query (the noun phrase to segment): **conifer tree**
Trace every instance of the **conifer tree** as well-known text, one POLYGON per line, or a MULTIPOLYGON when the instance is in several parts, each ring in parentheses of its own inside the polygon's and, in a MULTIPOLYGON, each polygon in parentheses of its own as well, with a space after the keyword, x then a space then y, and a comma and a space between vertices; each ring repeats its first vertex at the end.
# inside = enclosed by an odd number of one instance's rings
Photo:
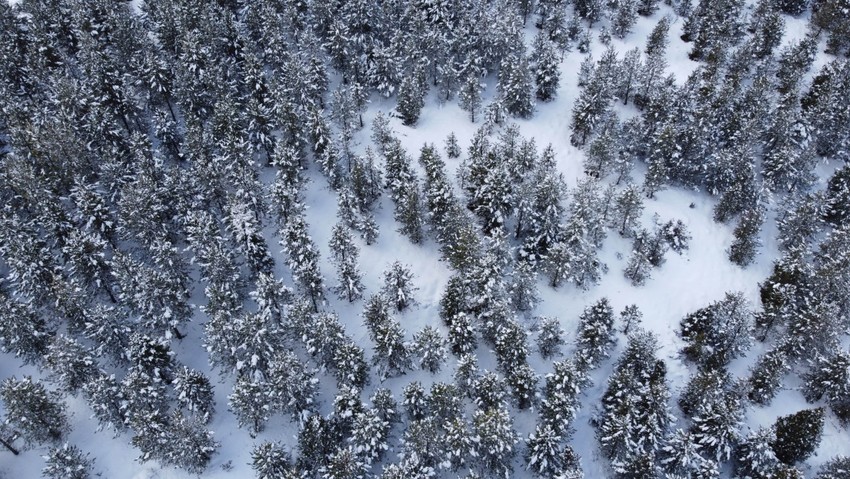
POLYGON ((45 457, 45 466, 42 470, 42 476, 51 479, 87 479, 91 477, 91 469, 93 461, 76 446, 66 443, 61 446, 54 447, 50 449, 45 457))
POLYGON ((95 359, 90 353, 87 348, 75 340, 64 335, 59 335, 54 338, 49 347, 44 362, 50 372, 50 379, 64 390, 75 395, 83 385, 95 377, 98 372, 97 363, 95 359))
POLYGON ((345 298, 352 302, 360 298, 364 289, 362 282, 362 278, 358 268, 358 260, 359 252, 347 227, 341 223, 337 223, 333 228, 329 245, 332 257, 336 265, 338 274, 338 285, 335 289, 337 293, 340 297, 345 298))
POLYGON ((770 445, 779 460, 787 465, 791 465, 806 460, 814 451, 820 443, 824 422, 824 408, 803 410, 796 413, 778 418, 774 426, 776 437, 770 445))
POLYGON ((757 236, 764 219, 764 213, 761 208, 756 207, 742 212, 739 222, 734 231, 735 240, 730 247, 729 255, 729 259, 740 266, 744 267, 750 264, 754 259, 759 243, 757 236))
POLYGON ((629 186, 617 197, 614 210, 614 214, 612 218, 612 223, 616 224, 621 235, 628 237, 632 235, 637 226, 644 207, 638 187, 633 186, 629 186))
POLYGON ((776 348, 769 351, 759 357, 751 370, 751 374, 748 380, 749 391, 748 396, 750 400, 759 405, 769 405, 782 385, 782 377, 790 369, 785 351, 780 348, 776 348))
POLYGON ((552 317, 542 317, 538 319, 540 327, 537 339, 537 344, 538 350, 544 359, 549 359, 560 354, 560 348, 565 343, 563 338, 564 332, 561 327, 558 318, 552 317))
POLYGON ((414 126, 418 120, 425 102, 425 98, 427 91, 427 87, 424 77, 424 73, 418 68, 413 68, 403 77, 400 84, 396 109, 405 126, 414 126))
POLYGON ((0 386, 0 396, 5 406, 5 421, 19 431, 22 437, 30 444, 60 441, 70 429, 69 421, 59 394, 48 390, 40 383, 27 376, 20 380, 14 377, 7 378, 0 386))
POLYGON ((510 477, 513 471, 512 460, 516 452, 516 445, 519 441, 519 437, 513 427, 512 421, 506 409, 499 407, 483 410, 479 409, 473 415, 473 431, 480 439, 475 448, 477 459, 482 473, 492 475, 492 477, 510 477))
POLYGON ((829 356, 817 356, 810 370, 803 375, 804 383, 803 393, 806 399, 811 402, 819 400, 823 398, 844 424, 850 421, 850 354, 843 352, 837 352, 829 356))
POLYGON ((173 383, 175 393, 178 404, 203 423, 207 423, 211 418, 214 411, 214 393, 213 388, 208 378, 201 372, 182 366, 175 375, 173 383))
POLYGON ((536 88, 535 95, 538 100, 546 102, 552 100, 556 94, 560 80, 560 69, 559 71, 560 58, 557 53, 554 43, 547 38, 547 34, 542 30, 535 37, 530 60, 533 66, 536 88))
POLYGON ((580 316, 577 336, 578 348, 577 356, 578 362, 577 366, 586 371, 595 368, 601 359, 608 356, 608 352, 613 342, 613 326, 614 320, 613 311, 607 298, 602 298, 594 304, 586 308, 580 316))
POLYGON ((555 475, 561 472, 562 467, 561 436, 550 426, 546 424, 538 424, 526 441, 526 446, 525 459, 527 464, 527 468, 533 471, 537 475, 543 477, 547 477, 555 475))
POLYGON ((280 243, 289 259, 289 266, 294 277, 303 291, 311 300, 315 311, 318 311, 319 300, 323 298, 323 279, 318 265, 319 253, 312 240, 307 229, 307 224, 302 214, 292 217, 280 234, 281 238, 280 243))
POLYGON ((455 159, 459 157, 461 153, 461 149, 456 136, 454 132, 451 132, 447 138, 445 142, 445 149, 447 157, 451 159, 455 159))
POLYGON ((616 8, 613 14, 611 29, 613 36, 622 39, 631 32, 631 30, 637 19, 637 15, 639 6, 637 1, 633 0, 619 0, 615 3, 616 8))
POLYGON ((727 293, 724 299, 688 315, 680 322, 682 338, 688 343, 684 351, 688 358, 707 366, 724 366, 733 359, 741 355, 749 348, 752 339, 751 334, 752 327, 750 310, 741 293, 727 293))
POLYGON ((578 412, 580 405, 578 396, 582 385, 586 380, 586 376, 578 368, 576 363, 571 358, 563 361, 555 362, 553 372, 547 375, 544 390, 544 394, 540 413, 541 421, 549 425, 560 434, 567 434, 572 423, 578 412))
POLYGON ((92 417, 98 420, 98 429, 110 428, 120 432, 125 429, 126 416, 123 409, 125 403, 120 384, 116 381, 114 376, 108 376, 104 374, 99 374, 82 387, 83 395, 93 413, 92 417))
POLYGON ((399 311, 404 311, 407 307, 417 304, 413 292, 419 289, 412 284, 413 276, 409 268, 404 266, 400 262, 396 261, 383 273, 384 281, 384 285, 381 291, 385 298, 399 311))
POLYGON ((438 330, 432 326, 427 326, 413 336, 412 348, 419 358, 419 367, 432 373, 437 373, 441 368, 446 359, 446 352, 444 346, 444 339, 438 330))
POLYGON ((815 479, 840 479, 850 468, 850 458, 843 456, 836 456, 822 465, 815 479))
POLYGON ((532 96, 532 81, 530 68, 523 48, 515 47, 503 59, 500 65, 498 89, 506 111, 512 115, 522 118, 529 118, 533 113, 534 108, 532 96))
POLYGON ((294 475, 290 454, 285 450, 283 446, 275 442, 265 441, 253 447, 251 454, 251 466, 257 476, 258 479, 265 479, 288 478, 292 474, 294 475))
POLYGON ((648 332, 638 332, 630 337, 625 351, 617 363, 614 373, 608 380, 608 387, 602 399, 603 411, 598 427, 597 436, 607 457, 611 460, 615 470, 621 474, 625 474, 646 456, 652 457, 660 447, 672 418, 667 404, 670 394, 666 379, 666 365, 656 358, 657 340, 648 332))
POLYGON ((770 429, 759 429, 747 435, 740 443, 735 454, 735 466, 736 474, 740 477, 748 477, 759 478, 774 477, 779 465, 778 461, 775 454, 770 445, 774 438, 774 432, 770 429))
POLYGON ((469 114, 470 121, 474 123, 476 118, 476 114, 480 111, 482 103, 481 95, 484 85, 481 81, 481 75, 477 68, 470 68, 466 75, 458 95, 458 99, 460 107, 469 114))

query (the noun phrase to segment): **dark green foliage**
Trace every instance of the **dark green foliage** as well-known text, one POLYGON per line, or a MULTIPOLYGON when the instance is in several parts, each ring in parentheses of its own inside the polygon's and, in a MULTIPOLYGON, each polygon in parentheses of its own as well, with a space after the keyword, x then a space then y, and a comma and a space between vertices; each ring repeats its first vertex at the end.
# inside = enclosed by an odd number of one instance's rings
POLYGON ((510 388, 516 407, 521 410, 526 409, 536 402, 538 377, 534 370, 527 364, 523 363, 515 366, 507 373, 507 383, 510 388))
POLYGON ((428 399, 425 391, 421 384, 417 380, 409 383, 404 387, 403 394, 403 405, 407 411, 408 417, 412 420, 420 420, 426 417, 428 412, 428 399))
POLYGON ((289 259, 289 266, 295 279, 302 290, 311 300, 315 311, 318 311, 319 301, 324 297, 323 278, 318 264, 319 258, 319 252, 309 234, 307 222, 301 214, 291 218, 287 225, 280 233, 281 238, 280 243, 289 259))
POLYGON ((607 298, 602 298, 592 306, 585 309, 579 319, 579 327, 577 335, 578 350, 577 355, 579 367, 585 371, 595 368, 601 359, 606 358, 613 342, 613 328, 614 318, 613 311, 607 298))
POLYGON ((848 40, 848 34, 850 34, 850 21, 845 13, 849 5, 846 0, 822 0, 818 1, 814 1, 812 7, 813 13, 811 22, 815 25, 829 31, 829 36, 827 40, 828 51, 836 55, 843 53, 846 55, 850 49, 850 40, 848 40))
POLYGON ((55 337, 48 349, 47 355, 44 359, 46 365, 49 369, 51 379, 64 390, 74 394, 98 373, 98 368, 95 359, 85 347, 75 340, 64 335, 60 335, 55 337))
POLYGON ((502 477, 507 478, 511 476, 513 470, 512 461, 517 451, 516 446, 520 439, 513 427, 512 420, 507 410, 501 407, 495 407, 484 410, 478 409, 473 415, 473 431, 480 439, 475 448, 482 473, 491 477, 502 477))
POLYGON ((566 434, 579 409, 580 404, 578 396, 582 385, 586 380, 584 373, 580 371, 572 360, 566 360, 554 363, 554 371, 547 375, 540 415, 541 421, 549 425, 560 434, 566 434))
POLYGON ((741 293, 727 293, 724 299, 690 314, 680 321, 680 333, 682 337, 688 344, 684 350, 687 357, 705 367, 725 366, 731 360, 741 355, 749 348, 751 341, 751 313, 748 306, 741 293))
POLYGON ((331 423, 320 415, 311 415, 306 420, 299 431, 297 439, 297 447, 298 453, 297 466, 300 471, 315 471, 322 465, 326 463, 328 457, 333 450, 334 446, 339 443, 340 439, 337 432, 331 423))
POLYGON ((555 45, 547 39, 543 31, 540 31, 535 38, 532 48, 531 61, 533 66, 536 86, 535 95, 537 99, 545 102, 553 99, 558 89, 560 78, 559 63, 560 65, 560 58, 557 54, 555 45))
POLYGON ((562 467, 561 437, 551 426, 543 424, 536 427, 535 431, 531 433, 526 441, 526 446, 525 459, 529 469, 537 475, 545 477, 559 473, 562 467))
POLYGON ((45 458, 45 466, 42 470, 42 476, 51 479, 87 479, 91 477, 91 472, 92 460, 77 447, 66 443, 64 445, 51 448, 45 458))
POLYGON ((734 231, 735 239, 732 244, 729 251, 729 260, 740 266, 745 267, 753 261, 760 243, 757 237, 764 219, 764 212, 759 208, 744 210, 734 231))
POLYGON ((289 473, 293 473, 290 456, 280 444, 272 442, 266 441, 257 445, 252 449, 251 456, 251 466, 257 476, 257 479, 272 479, 287 478, 289 473))
POLYGON ((482 410, 490 410, 502 406, 506 391, 506 386, 503 380, 494 372, 485 371, 473 384, 473 400, 478 407, 482 410))
POLYGON ((202 373, 198 371, 190 369, 184 366, 178 370, 175 375, 173 385, 178 403, 202 422, 206 423, 210 420, 214 411, 214 393, 212 385, 207 377, 202 373))
POLYGON ((403 266, 400 262, 396 261, 383 273, 384 283, 381 293, 398 311, 403 311, 410 306, 417 303, 413 295, 414 291, 419 290, 412 284, 413 276, 409 267, 403 266))
POLYGON ((116 381, 114 376, 108 376, 104 374, 99 374, 82 387, 83 395, 99 424, 99 429, 110 428, 121 432, 126 426, 125 422, 127 418, 124 409, 124 396, 120 384, 116 381))
POLYGON ((69 421, 59 394, 48 390, 39 382, 34 382, 31 377, 25 377, 20 380, 14 377, 9 377, 0 386, 0 395, 5 407, 5 421, 17 429, 25 440, 30 443, 56 442, 62 439, 70 429, 69 421))
POLYGON ((446 353, 444 345, 444 339, 438 330, 432 326, 427 326, 413 335, 412 349, 418 357, 419 367, 432 373, 437 373, 441 368, 446 359, 446 353))
POLYGON ((461 149, 456 136, 452 131, 447 138, 445 142, 445 148, 446 154, 450 159, 454 159, 459 157, 461 153, 461 149))
POLYGON ((512 115, 522 118, 529 118, 533 113, 534 107, 532 97, 532 78, 528 60, 523 50, 517 47, 516 51, 509 52, 502 61, 499 72, 498 90, 502 97, 505 109, 512 115))
POLYGON ((550 317, 541 317, 539 320, 539 329, 538 336, 536 341, 539 353, 545 359, 549 359, 560 354, 560 349, 564 342, 563 336, 564 332, 561 327, 558 318, 550 317))
POLYGON ((782 385, 782 377, 790 369, 785 352, 781 349, 772 349, 759 357, 751 370, 751 374, 748 380, 749 391, 748 396, 750 400, 759 405, 769 405, 782 385))
POLYGON ((424 79, 424 74, 416 68, 403 77, 399 90, 396 109, 404 125, 409 126, 414 126, 418 120, 425 101, 425 96, 427 92, 427 86, 424 79))
POLYGON ((811 402, 823 399, 827 402, 842 422, 850 422, 850 354, 843 352, 838 352, 828 356, 817 356, 811 368, 803 377, 805 381, 803 393, 807 400, 811 402))
POLYGON ((850 471, 850 458, 843 456, 839 456, 831 459, 825 463, 821 467, 815 479, 840 479, 845 478, 850 471))
POLYGON ((819 445, 823 429, 825 412, 823 408, 803 410, 791 415, 778 418, 774 426, 776 433, 776 439, 771 443, 771 447, 779 460, 786 464, 791 465, 803 461, 809 457, 819 445))
POLYGON ((770 443, 776 439, 773 429, 760 429, 743 438, 735 453, 735 468, 737 477, 747 477, 755 479, 767 479, 775 476, 779 463, 770 443))
POLYGON ((336 265, 338 276, 338 284, 335 289, 339 296, 352 302, 360 298, 364 289, 358 263, 359 251, 348 228, 344 224, 339 223, 334 226, 329 244, 333 260, 336 265))
POLYGON ((648 332, 640 331, 630 337, 625 351, 618 361, 613 374, 608 378, 608 386, 602 400, 603 411, 597 425, 597 437, 605 454, 611 461, 616 471, 626 477, 644 477, 632 475, 634 471, 652 469, 652 455, 658 449, 672 419, 667 402, 670 396, 664 362, 655 358, 655 351, 658 347, 656 338, 648 332))
POLYGON ((843 224, 850 216, 850 167, 846 166, 835 172, 828 182, 826 192, 826 199, 827 209, 825 215, 825 219, 835 225, 843 224))

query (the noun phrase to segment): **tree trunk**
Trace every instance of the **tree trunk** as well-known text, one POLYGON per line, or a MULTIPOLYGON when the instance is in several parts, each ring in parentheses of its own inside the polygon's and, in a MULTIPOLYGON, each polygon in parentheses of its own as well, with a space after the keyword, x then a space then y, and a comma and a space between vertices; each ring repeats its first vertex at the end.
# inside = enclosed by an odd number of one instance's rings
POLYGON ((10 442, 9 442, 4 438, 0 437, 0 442, 4 447, 15 455, 19 455, 19 450, 12 446, 10 442))

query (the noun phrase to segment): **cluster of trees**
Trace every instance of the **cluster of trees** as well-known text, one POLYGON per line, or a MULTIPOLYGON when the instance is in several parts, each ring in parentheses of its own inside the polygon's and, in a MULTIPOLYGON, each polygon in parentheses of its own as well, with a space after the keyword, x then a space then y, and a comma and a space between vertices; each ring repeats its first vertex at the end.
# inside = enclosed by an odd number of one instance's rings
MULTIPOLYGON (((267 440, 252 450, 252 465, 259 477, 424 477, 444 471, 510 478, 517 456, 538 476, 581 478, 580 459, 567 443, 590 373, 609 357, 616 336, 615 315, 607 299, 598 300, 580 315, 573 356, 563 355, 564 335, 557 318, 542 318, 532 351, 524 320, 539 302, 538 275, 555 288, 568 284, 588 290, 608 271, 597 253, 611 230, 634 243, 624 274, 635 285, 643 284, 668 252, 688 249, 689 232, 681 220, 657 221, 652 231, 642 228, 643 201, 670 184, 698 188, 718 197, 713 217, 720 222, 737 221, 728 256, 741 267, 753 262, 768 209, 765 190, 784 197, 777 221, 782 255, 761 287, 762 312, 755 314, 737 293, 688 315, 680 324, 685 356, 698 369, 678 401, 689 426, 672 432, 669 382, 653 336, 639 329, 640 311, 630 306, 619 315, 628 342, 610 377, 595 426, 601 449, 620 477, 645 477, 660 468, 671 474, 714 476, 720 462, 733 458, 742 476, 791 475, 816 446, 826 413, 850 422, 850 358, 839 348, 850 306, 850 168, 835 171, 824 191, 813 191, 816 157, 847 159, 850 143, 850 70, 846 0, 817 0, 812 6, 812 33, 778 52, 784 13, 800 15, 809 7, 805 1, 761 1, 748 19, 737 0, 680 3, 691 58, 702 62, 681 87, 665 74, 669 19, 661 18, 644 47, 619 56, 613 48, 582 64, 570 130, 572 144, 586 148, 585 177, 568 191, 551 145, 541 149, 506 118, 531 118, 535 101, 551 101, 559 90, 561 57, 573 45, 586 53, 592 25, 608 20, 611 36, 626 37, 640 15, 649 16, 659 8, 654 0, 347 2, 207 2, 146 0, 137 15, 128 4, 103 0, 27 0, 0 4, 0 264, 0 347, 43 372, 44 380, 12 377, 0 385, 6 415, 0 441, 10 452, 47 442, 46 477, 90 477, 95 463, 67 439, 70 424, 62 396, 81 396, 102 428, 129 435, 141 458, 201 473, 220 446, 207 426, 216 413, 211 378, 182 364, 173 345, 189 334, 201 335, 211 365, 232 387, 226 408, 254 436, 276 415, 287 416, 298 431, 295 452, 267 440), (375 211, 386 193, 400 232, 414 244, 434 240, 453 273, 439 302, 440 321, 408 335, 398 318, 417 305, 411 268, 397 261, 387 267, 381 292, 367 292, 359 267, 360 247, 380 240, 375 211), (480 127, 465 153, 453 133, 445 142, 446 157, 463 160, 455 179, 434 144, 424 144, 415 163, 385 117, 379 114, 371 124, 373 145, 358 155, 353 141, 371 93, 397 98, 395 115, 407 126, 416 125, 432 86, 441 101, 456 101, 480 127), (775 427, 742 436, 739 425, 746 403, 768 404, 791 371, 803 378, 805 398, 823 406, 778 419, 775 427), (322 271, 322 248, 311 237, 304 196, 310 168, 319 172, 338 201, 338 220, 326 249, 337 276, 332 286, 322 271), (457 358, 453 383, 407 383, 397 400, 381 387, 364 403, 363 386, 419 368, 434 375, 448 364, 450 354, 457 358), (362 315, 373 351, 357 345, 327 302, 330 291, 349 303, 365 300, 362 315), (746 380, 734 381, 724 368, 746 352, 754 337, 769 344, 746 380), (533 410, 538 424, 524 442, 513 426, 516 411, 533 410), (319 383, 330 377, 337 385, 331 413, 322 416, 319 383), (833 58, 805 83, 823 35, 833 58), (552 373, 540 378, 528 360, 535 353, 554 363, 552 373), (478 348, 492 349, 497 370, 478 370, 478 348), (641 114, 621 123, 611 104, 633 104, 641 114), (488 74, 497 78, 494 100, 484 108, 482 94, 488 74), (522 32, 532 16, 538 31, 528 49, 522 32), (648 165, 641 187, 631 178, 637 161, 648 165), (269 243, 269 226, 279 240, 282 262, 269 243), (399 462, 382 464, 394 440, 399 462), (204 303, 192 308, 195 277, 204 303)), ((824 468, 823 478, 838 473, 847 461, 838 458, 824 468)))

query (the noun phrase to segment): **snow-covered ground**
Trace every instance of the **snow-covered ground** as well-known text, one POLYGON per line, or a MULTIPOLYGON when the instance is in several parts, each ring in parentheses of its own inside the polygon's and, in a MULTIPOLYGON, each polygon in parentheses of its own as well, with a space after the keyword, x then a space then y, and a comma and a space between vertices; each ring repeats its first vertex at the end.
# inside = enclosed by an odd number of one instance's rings
MULTIPOLYGON (((682 388, 695 368, 684 363, 678 354, 683 344, 676 333, 681 317, 722 297, 726 291, 741 291, 754 308, 759 308, 758 283, 768 275, 777 252, 772 214, 761 232, 763 245, 755 263, 743 270, 727 260, 727 250, 732 241, 732 227, 712 221, 714 199, 703 193, 668 187, 646 202, 642 223, 650 226, 656 213, 661 220, 682 219, 692 235, 691 248, 680 255, 670 252, 664 265, 654 271, 644 287, 634 287, 622 275, 632 244, 610 230, 599 257, 610 268, 600 284, 585 291, 568 285, 552 290, 542 277, 538 283, 543 302, 527 316, 557 316, 570 341, 574 336, 582 309, 605 296, 617 312, 634 303, 643 311, 643 326, 658 335, 660 343, 659 357, 665 360, 673 391, 682 388)), ((409 336, 429 323, 444 329, 437 316, 438 302, 451 272, 440 259, 436 244, 430 239, 422 245, 414 245, 396 231, 391 204, 385 196, 375 217, 381 229, 378 241, 370 247, 361 242, 360 263, 368 296, 380 289, 382 271, 396 259, 410 266, 415 277, 417 306, 397 317, 409 336)), ((199 311, 186 339, 174 345, 180 362, 208 373, 216 384, 216 413, 210 427, 222 445, 203 477, 254 477, 249 464, 252 445, 270 439, 294 446, 296 427, 289 419, 276 415, 256 439, 237 427, 234 416, 227 410, 227 396, 231 391, 233 378, 219 379, 218 371, 210 371, 200 340, 204 315, 199 311)), ((94 469, 105 478, 121 479, 188 478, 192 475, 152 463, 139 463, 128 433, 115 437, 111 431, 97 431, 83 399, 70 397, 65 400, 72 414, 73 431, 67 439, 94 457, 94 469)), ((582 177, 583 152, 569 144, 570 109, 578 93, 576 78, 583 55, 576 51, 566 53, 561 65, 562 79, 556 100, 538 106, 532 119, 516 121, 523 136, 534 137, 539 148, 551 143, 555 149, 558 167, 571 187, 582 177)), ((390 122, 404 146, 415 159, 424 143, 435 143, 445 159, 442 144, 450 132, 455 132, 464 151, 477 128, 455 102, 439 104, 432 92, 415 128, 404 127, 395 117, 390 122)), ((582 466, 588 479, 608 476, 607 462, 598 456, 595 433, 587 420, 595 413, 613 363, 625 342, 621 334, 617 350, 592 374, 593 384, 582 393, 582 409, 576 421, 572 445, 582 457, 582 466)), ((312 169, 306 197, 307 216, 315 243, 322 249, 322 271, 330 284, 336 272, 327 260, 329 235, 336 220, 336 197, 319 173, 312 169)), ((683 20, 664 6, 651 18, 640 18, 633 32, 623 41, 611 41, 619 53, 644 45, 647 36, 662 14, 673 18, 668 49, 669 70, 680 84, 697 65, 686 57, 690 47, 679 39, 683 20)), ((746 418, 749 428, 772 424, 776 417, 809 407, 797 389, 791 377, 770 407, 747 407, 746 418)), ((0 451, 0 469, 8 479, 38 478, 47 448, 41 445, 16 455, 0 451)), ((821 445, 808 463, 814 472, 819 464, 838 454, 850 455, 850 435, 828 414, 821 445)), ((371 355, 372 346, 360 316, 363 300, 350 304, 330 296, 326 309, 335 311, 353 339, 371 355)), ((398 400, 402 386, 415 379, 427 387, 435 381, 450 381, 454 366, 452 358, 437 376, 419 370, 380 383, 375 379, 362 392, 366 401, 376 387, 390 387, 398 400)), ((391 112, 395 102, 374 96, 364 118, 368 126, 355 135, 356 148, 362 151, 369 145, 369 126, 378 111, 391 112)), ((0 356, 0 378, 40 373, 30 367, 20 368, 17 359, 7 355, 0 356)), ((742 377, 764 346, 757 343, 746 356, 732 363, 732 373, 742 377)), ((534 428, 535 412, 527 411, 515 415, 515 426, 523 438, 534 428)), ((786 17, 787 41, 802 36, 805 20, 786 17)), ((551 364, 534 353, 529 360, 541 377, 551 370, 551 364)), ((328 413, 334 392, 333 380, 325 380, 322 413, 328 413)), ((495 357, 480 346, 479 364, 482 369, 495 370, 495 357)), ((591 55, 598 59, 604 49, 594 34, 591 55)), ((197 306, 204 303, 202 288, 196 285, 192 301, 197 306)), ((496 78, 488 77, 485 98, 493 96, 496 78)), ((465 153, 459 159, 446 159, 452 177, 465 153)), ((515 470, 517 478, 527 476, 518 458, 515 470)), ((267 228, 269 244, 278 252, 277 240, 267 228)), ((818 167, 824 176, 837 166, 828 164, 818 167)), ((278 273, 287 278, 279 253, 278 273)), ((826 60, 821 54, 812 71, 826 60)), ((574 346, 569 343, 563 353, 570 355, 574 346)), ((630 114, 631 106, 621 108, 623 114, 630 114)))

